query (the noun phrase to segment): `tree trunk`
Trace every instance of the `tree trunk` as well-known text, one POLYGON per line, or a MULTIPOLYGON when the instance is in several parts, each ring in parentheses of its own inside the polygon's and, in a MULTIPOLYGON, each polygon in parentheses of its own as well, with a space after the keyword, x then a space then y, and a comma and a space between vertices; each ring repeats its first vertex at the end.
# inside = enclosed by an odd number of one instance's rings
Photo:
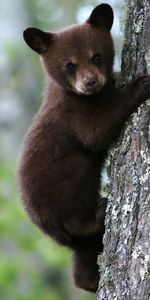
MULTIPOLYGON (((109 170, 108 170, 110 178, 109 188, 110 194, 106 217, 106 230, 104 238, 104 251, 100 259, 100 278, 99 289, 97 295, 98 300, 112 299, 121 300, 148 300, 150 296, 150 277, 149 273, 150 255, 150 242, 149 238, 150 230, 150 149, 150 100, 145 104, 140 106, 137 112, 135 112, 126 126, 124 132, 117 144, 112 150, 110 155, 111 159, 109 170)), ((122 55, 122 81, 126 82, 136 74, 150 72, 150 0, 125 0, 126 19, 125 20, 125 40, 122 55)))

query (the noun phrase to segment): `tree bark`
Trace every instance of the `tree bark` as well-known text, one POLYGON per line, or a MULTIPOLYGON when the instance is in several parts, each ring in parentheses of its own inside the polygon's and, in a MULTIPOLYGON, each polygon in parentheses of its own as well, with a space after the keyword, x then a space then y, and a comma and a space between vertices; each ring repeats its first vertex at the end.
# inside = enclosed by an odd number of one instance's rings
MULTIPOLYGON (((100 276, 99 289, 97 295, 97 300, 113 300, 146 300, 150 299, 150 276, 149 272, 150 264, 150 242, 149 238, 150 232, 150 134, 150 99, 147 102, 139 107, 137 112, 135 112, 126 126, 119 141, 112 150, 110 154, 110 166, 108 171, 110 176, 109 190, 110 194, 106 217, 106 229, 104 237, 104 250, 99 260, 100 268, 100 276)), ((150 0, 125 0, 124 10, 126 10, 125 27, 125 34, 124 45, 122 55, 122 81, 126 82, 131 79, 135 75, 141 73, 150 72, 150 0)))

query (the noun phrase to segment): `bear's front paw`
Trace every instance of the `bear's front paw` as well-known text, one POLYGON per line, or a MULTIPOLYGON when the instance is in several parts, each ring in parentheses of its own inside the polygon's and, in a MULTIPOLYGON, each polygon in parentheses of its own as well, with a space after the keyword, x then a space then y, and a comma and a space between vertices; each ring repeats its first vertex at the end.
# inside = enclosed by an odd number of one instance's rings
POLYGON ((144 74, 139 76, 134 79, 133 80, 129 85, 130 91, 131 89, 131 95, 133 92, 133 97, 135 98, 137 103, 141 103, 148 99, 150 96, 150 74, 144 74))

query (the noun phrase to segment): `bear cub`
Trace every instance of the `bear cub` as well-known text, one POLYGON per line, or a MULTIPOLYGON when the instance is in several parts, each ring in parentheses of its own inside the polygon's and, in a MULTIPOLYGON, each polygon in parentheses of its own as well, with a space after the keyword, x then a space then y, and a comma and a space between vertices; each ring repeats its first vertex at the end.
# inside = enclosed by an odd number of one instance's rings
POLYGON ((36 28, 27 28, 24 32, 24 38, 29 47, 39 54, 48 76, 48 84, 43 103, 30 128, 25 139, 19 163, 18 179, 21 196, 26 209, 32 220, 43 232, 51 237, 57 242, 72 249, 73 255, 73 272, 75 284, 79 287, 93 292, 97 291, 99 278, 97 260, 98 252, 102 251, 102 239, 104 231, 104 222, 107 199, 103 199, 99 194, 101 184, 100 179, 100 174, 109 149, 118 137, 124 124, 137 107, 150 96, 150 76, 146 74, 138 77, 122 89, 115 89, 113 78, 114 47, 110 31, 113 23, 113 10, 108 4, 100 4, 94 9, 86 22, 81 25, 74 25, 58 33, 45 32, 36 28))

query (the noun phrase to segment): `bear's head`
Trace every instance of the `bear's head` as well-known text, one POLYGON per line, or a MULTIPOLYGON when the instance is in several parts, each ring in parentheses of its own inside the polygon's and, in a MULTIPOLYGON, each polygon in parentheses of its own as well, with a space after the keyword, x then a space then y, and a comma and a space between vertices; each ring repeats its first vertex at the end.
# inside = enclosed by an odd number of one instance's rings
POLYGON ((81 25, 74 25, 58 33, 45 32, 36 28, 27 28, 24 32, 24 38, 27 44, 42 57, 43 62, 48 74, 64 88, 78 94, 91 95, 101 90, 104 86, 111 75, 112 71, 114 56, 114 50, 112 38, 110 32, 113 22, 113 12, 111 7, 107 4, 102 4, 95 7, 87 21, 81 25))

